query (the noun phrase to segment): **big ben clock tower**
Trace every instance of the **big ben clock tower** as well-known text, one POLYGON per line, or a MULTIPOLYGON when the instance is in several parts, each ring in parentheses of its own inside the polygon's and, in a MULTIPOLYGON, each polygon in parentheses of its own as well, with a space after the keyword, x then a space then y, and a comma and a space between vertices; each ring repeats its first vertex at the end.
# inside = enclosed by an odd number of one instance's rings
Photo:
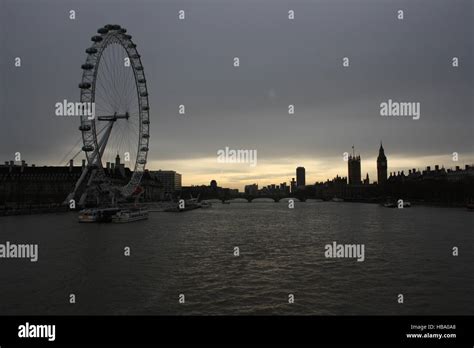
POLYGON ((381 144, 379 150, 379 154, 377 158, 377 177, 378 183, 379 185, 384 184, 387 180, 387 159, 384 152, 384 149, 381 142, 381 144))

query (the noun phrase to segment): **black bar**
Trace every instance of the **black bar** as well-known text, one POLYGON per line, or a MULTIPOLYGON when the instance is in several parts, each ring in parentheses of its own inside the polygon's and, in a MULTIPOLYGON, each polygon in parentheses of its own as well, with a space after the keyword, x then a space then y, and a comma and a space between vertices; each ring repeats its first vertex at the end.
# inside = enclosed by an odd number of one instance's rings
POLYGON ((439 345, 451 346, 458 345, 473 347, 474 341, 474 331, 473 316, 310 316, 199 316, 40 316, 0 316, 0 347, 5 348, 18 344, 48 345, 61 344, 134 344, 214 344, 245 343, 268 344, 382 344, 397 345, 401 344, 430 346, 439 345), (19 326, 27 323, 39 325, 55 325, 55 342, 49 342, 47 338, 18 338, 19 326), (407 338, 407 334, 419 333, 456 334, 456 338, 407 338), (428 327, 422 331, 412 328, 411 325, 425 325, 428 327), (430 330, 427 325, 434 325, 430 330))

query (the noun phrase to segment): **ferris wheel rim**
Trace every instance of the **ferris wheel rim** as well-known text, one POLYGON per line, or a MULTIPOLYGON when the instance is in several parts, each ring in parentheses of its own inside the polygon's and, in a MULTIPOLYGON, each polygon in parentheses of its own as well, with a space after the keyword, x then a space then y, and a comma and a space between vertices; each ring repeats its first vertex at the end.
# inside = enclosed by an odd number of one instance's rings
MULTIPOLYGON (((126 30, 118 25, 107 25, 98 29, 97 34, 91 37, 93 45, 86 49, 87 56, 85 64, 82 65, 83 73, 79 87, 81 90, 80 103, 95 103, 97 75, 99 71, 102 55, 111 44, 119 44, 125 51, 130 63, 130 68, 132 69, 137 96, 138 114, 139 127, 138 134, 138 143, 132 175, 126 185, 121 187, 121 193, 125 196, 129 196, 134 193, 140 183, 142 177, 145 170, 149 148, 149 126, 150 122, 149 117, 149 111, 148 90, 143 65, 141 61, 141 57, 131 37, 126 30)), ((93 166, 103 173, 104 171, 98 138, 98 131, 96 125, 96 119, 91 119, 87 116, 80 116, 81 124, 79 128, 82 136, 83 148, 89 165, 93 166)))

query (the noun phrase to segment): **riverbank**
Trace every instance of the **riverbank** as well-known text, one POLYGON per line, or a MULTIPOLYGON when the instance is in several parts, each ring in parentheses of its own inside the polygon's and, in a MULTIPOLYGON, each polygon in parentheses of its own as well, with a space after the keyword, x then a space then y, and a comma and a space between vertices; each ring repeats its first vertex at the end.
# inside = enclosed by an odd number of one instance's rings
POLYGON ((69 211, 68 207, 63 205, 57 204, 48 204, 46 205, 10 206, 4 206, 0 208, 0 216, 25 215, 43 214, 54 213, 67 212, 69 211))

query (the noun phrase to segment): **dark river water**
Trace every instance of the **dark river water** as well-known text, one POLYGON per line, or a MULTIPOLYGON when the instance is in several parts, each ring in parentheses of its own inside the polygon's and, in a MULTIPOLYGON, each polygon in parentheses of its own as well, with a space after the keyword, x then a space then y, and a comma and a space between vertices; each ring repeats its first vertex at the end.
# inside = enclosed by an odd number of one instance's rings
POLYGON ((0 259, 0 314, 231 314, 301 314, 305 315, 400 314, 474 314, 474 213, 461 209, 416 206, 408 209, 390 209, 371 204, 325 202, 321 203, 296 203, 295 209, 289 209, 286 203, 268 203, 216 204, 211 208, 179 213, 150 213, 150 220, 124 224, 79 224, 74 213, 2 217, 0 221, 0 243, 38 243, 40 257, 36 263, 25 259, 0 259), (325 258, 325 244, 342 243, 365 244, 365 260, 361 262, 348 258, 325 258), (70 293, 76 294, 76 304, 69 304, 70 293), (453 246, 459 247, 459 256, 452 256, 453 246), (396 302, 400 293, 405 297, 403 305, 396 302), (179 304, 179 294, 185 294, 185 304, 179 304), (124 256, 124 249, 131 247, 131 256, 124 256), (294 294, 294 303, 288 303, 288 294, 294 294), (240 256, 234 256, 234 247, 239 247, 240 256))

